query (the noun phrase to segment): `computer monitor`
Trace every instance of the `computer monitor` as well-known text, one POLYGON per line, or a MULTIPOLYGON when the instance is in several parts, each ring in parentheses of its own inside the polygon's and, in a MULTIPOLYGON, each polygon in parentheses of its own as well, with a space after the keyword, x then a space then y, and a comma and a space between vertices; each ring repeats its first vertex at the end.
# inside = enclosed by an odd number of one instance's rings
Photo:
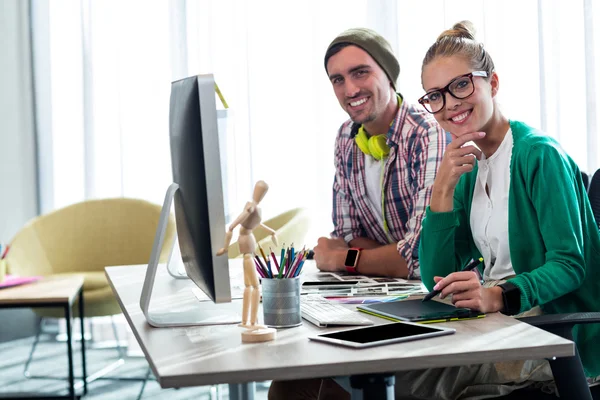
POLYGON ((228 264, 228 258, 215 256, 218 249, 222 247, 225 235, 225 221, 219 143, 215 97, 215 89, 213 77, 204 75, 192 77, 173 82, 171 88, 169 126, 173 181, 180 186, 175 195, 175 211, 177 232, 182 258, 187 274, 201 290, 216 302, 231 302, 231 297, 228 264))
POLYGON ((171 87, 169 125, 173 181, 167 192, 141 297, 140 304, 149 323, 155 326, 178 326, 235 323, 240 322, 240 317, 212 304, 205 308, 200 301, 192 309, 164 312, 160 314, 150 312, 149 307, 152 288, 173 198, 179 248, 187 276, 215 303, 231 302, 231 292, 227 255, 216 256, 218 249, 224 244, 225 232, 225 218, 222 180, 214 80, 212 75, 199 75, 173 82, 171 87))

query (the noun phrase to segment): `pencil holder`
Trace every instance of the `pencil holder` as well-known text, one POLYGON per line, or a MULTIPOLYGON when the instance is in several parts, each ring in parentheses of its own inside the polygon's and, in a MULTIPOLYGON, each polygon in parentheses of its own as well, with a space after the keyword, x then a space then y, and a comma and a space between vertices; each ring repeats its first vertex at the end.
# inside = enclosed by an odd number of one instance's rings
POLYGON ((0 260, 0 283, 4 281, 6 273, 7 265, 6 260, 0 260))
POLYGON ((300 278, 279 279, 262 279, 262 296, 264 324, 270 327, 277 328, 286 328, 301 325, 300 298, 300 278))

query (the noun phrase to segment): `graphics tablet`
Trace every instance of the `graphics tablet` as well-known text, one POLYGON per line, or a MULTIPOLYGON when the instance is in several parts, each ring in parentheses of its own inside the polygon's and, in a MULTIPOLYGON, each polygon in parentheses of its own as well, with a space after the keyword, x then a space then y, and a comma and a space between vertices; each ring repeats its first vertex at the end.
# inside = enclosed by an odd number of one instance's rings
POLYGON ((352 329, 321 334, 309 337, 308 339, 323 342, 355 348, 365 348, 389 344, 416 340, 451 334, 455 333, 455 329, 430 326, 415 323, 405 322, 397 322, 388 324, 352 329))
POLYGON ((443 303, 432 300, 423 302, 419 299, 405 300, 383 303, 364 305, 357 306, 358 310, 383 318, 395 321, 428 322, 428 323, 454 321, 465 319, 480 318, 486 316, 483 313, 465 308, 458 308, 450 304, 443 303))

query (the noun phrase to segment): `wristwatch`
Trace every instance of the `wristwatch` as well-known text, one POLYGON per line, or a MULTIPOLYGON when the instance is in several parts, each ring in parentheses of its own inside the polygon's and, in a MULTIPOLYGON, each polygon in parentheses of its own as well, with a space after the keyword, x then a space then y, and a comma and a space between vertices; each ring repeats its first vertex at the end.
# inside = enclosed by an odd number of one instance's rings
POLYGON ((349 248, 347 252, 346 258, 344 264, 346 269, 349 274, 358 274, 357 267, 360 255, 362 248, 349 248))
POLYGON ((521 293, 518 287, 512 283, 506 281, 505 283, 498 285, 502 290, 502 296, 504 309, 502 311, 503 314, 508 315, 515 315, 519 313, 521 306, 521 293))

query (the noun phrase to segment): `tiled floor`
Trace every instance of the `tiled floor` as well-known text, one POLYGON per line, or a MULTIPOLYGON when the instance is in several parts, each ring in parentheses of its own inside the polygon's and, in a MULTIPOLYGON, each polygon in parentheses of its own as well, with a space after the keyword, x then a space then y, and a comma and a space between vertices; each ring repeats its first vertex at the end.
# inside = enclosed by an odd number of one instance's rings
MULTIPOLYGON (((67 381, 62 379, 47 379, 37 378, 29 379, 23 376, 24 366, 33 342, 33 338, 26 338, 0 344, 0 397, 8 393, 25 392, 39 392, 62 395, 67 393, 67 381)), ((62 342, 46 341, 40 343, 37 348, 30 369, 30 373, 35 376, 67 377, 67 363, 66 344, 62 342)), ((142 399, 162 400, 207 399, 228 399, 228 385, 175 389, 161 389, 156 380, 149 380, 144 390, 142 399)), ((142 381, 120 381, 101 379, 89 384, 89 391, 86 400, 133 400, 137 398, 142 385, 142 381)), ((117 360, 117 352, 113 349, 92 349, 86 352, 88 375, 117 360)), ((148 367, 146 360, 140 357, 128 357, 125 363, 109 375, 113 377, 144 377, 148 367)), ((268 383, 258 383, 255 400, 267 400, 268 383)), ((79 351, 79 342, 74 345, 75 357, 75 376, 81 375, 81 359, 79 351)))

